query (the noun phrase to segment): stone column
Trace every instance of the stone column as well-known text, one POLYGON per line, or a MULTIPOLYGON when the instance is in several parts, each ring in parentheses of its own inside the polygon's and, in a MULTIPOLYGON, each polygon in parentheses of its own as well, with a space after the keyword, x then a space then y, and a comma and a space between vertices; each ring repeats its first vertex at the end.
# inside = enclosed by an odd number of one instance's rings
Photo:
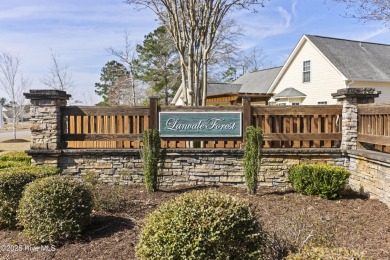
POLYGON ((332 93, 333 98, 337 99, 338 103, 342 105, 342 117, 341 121, 342 135, 341 150, 356 150, 358 145, 357 139, 358 133, 358 104, 365 104, 374 103, 375 98, 377 98, 381 92, 371 88, 346 88, 337 90, 337 93, 332 93))
POLYGON ((58 154, 59 149, 64 148, 64 144, 61 140, 62 126, 61 107, 67 105, 67 100, 71 97, 65 91, 57 90, 30 90, 30 93, 24 93, 25 98, 30 99, 30 109, 31 117, 30 121, 31 139, 31 149, 29 153, 32 157, 32 164, 57 164, 57 159, 53 158, 50 155, 58 154))

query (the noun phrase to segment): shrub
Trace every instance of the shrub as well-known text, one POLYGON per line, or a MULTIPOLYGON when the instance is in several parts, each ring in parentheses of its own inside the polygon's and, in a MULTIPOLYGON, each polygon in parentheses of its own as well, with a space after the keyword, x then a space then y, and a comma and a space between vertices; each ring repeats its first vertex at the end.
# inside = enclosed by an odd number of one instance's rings
POLYGON ((27 166, 29 165, 24 162, 20 161, 0 161, 0 169, 9 168, 13 167, 18 168, 26 166, 27 166))
POLYGON ((297 253, 291 254, 285 259, 290 260, 315 260, 319 259, 328 260, 343 260, 343 259, 347 260, 352 259, 357 260, 361 260, 370 259, 365 256, 364 253, 359 252, 352 249, 340 248, 313 247, 308 247, 303 250, 297 253))
POLYGON ((305 164, 301 165, 295 165, 289 169, 289 179, 292 184, 295 191, 308 195, 318 195, 323 198, 332 199, 339 197, 342 190, 343 190, 350 173, 342 167, 337 166, 333 166, 322 164, 305 164))
POLYGON ((100 211, 102 210, 108 212, 121 212, 126 206, 126 200, 124 196, 123 197, 125 186, 115 185, 110 185, 102 182, 99 178, 99 174, 92 171, 88 171, 85 175, 82 176, 82 180, 90 187, 93 197, 93 203, 95 211, 100 211))
POLYGON ((0 155, 0 161, 16 161, 25 163, 25 165, 29 165, 31 161, 31 156, 30 156, 24 152, 18 151, 15 151, 6 153, 0 155))
POLYGON ((261 158, 260 160, 262 141, 262 129, 253 127, 254 126, 249 126, 245 133, 246 138, 244 154, 244 170, 245 180, 247 187, 248 192, 251 194, 255 194, 257 186, 257 177, 260 166, 261 158))
POLYGON ((147 218, 140 236, 139 242, 136 247, 136 255, 141 259, 258 259, 261 252, 263 235, 260 225, 257 221, 252 210, 247 202, 224 194, 208 191, 197 191, 182 195, 163 205, 156 210, 147 218))
POLYGON ((27 185, 20 201, 17 216, 20 226, 24 227, 24 232, 30 240, 36 243, 56 243, 68 239, 72 239, 79 236, 89 222, 93 205, 91 192, 83 183, 76 179, 69 177, 52 176, 37 180, 27 185))
POLYGON ((143 141, 142 156, 144 163, 144 179, 147 193, 153 193, 157 189, 158 175, 158 164, 161 160, 162 155, 161 154, 161 140, 158 129, 149 129, 144 131, 143 141))
POLYGON ((0 169, 0 175, 4 173, 17 173, 32 174, 39 178, 50 176, 54 175, 59 174, 59 170, 57 167, 51 166, 23 166, 21 167, 12 167, 8 168, 0 169))
POLYGON ((25 186, 36 178, 33 174, 17 173, 2 173, 0 176, 0 228, 11 228, 15 227, 16 221, 16 211, 18 207, 19 202, 22 196, 22 192, 25 186))

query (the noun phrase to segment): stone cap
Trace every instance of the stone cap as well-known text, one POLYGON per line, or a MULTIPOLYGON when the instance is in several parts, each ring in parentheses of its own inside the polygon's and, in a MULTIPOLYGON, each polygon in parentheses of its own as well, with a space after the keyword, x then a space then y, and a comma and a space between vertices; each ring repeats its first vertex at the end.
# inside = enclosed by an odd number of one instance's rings
POLYGON ((373 88, 345 88, 337 90, 337 93, 333 93, 331 94, 333 98, 337 99, 341 99, 349 97, 356 98, 378 98, 381 93, 381 91, 377 91, 373 88))
POLYGON ((24 96, 28 99, 35 100, 39 99, 50 100, 56 99, 54 100, 70 100, 68 99, 72 96, 68 94, 67 95, 66 91, 50 89, 33 89, 29 90, 29 93, 24 93, 24 96))

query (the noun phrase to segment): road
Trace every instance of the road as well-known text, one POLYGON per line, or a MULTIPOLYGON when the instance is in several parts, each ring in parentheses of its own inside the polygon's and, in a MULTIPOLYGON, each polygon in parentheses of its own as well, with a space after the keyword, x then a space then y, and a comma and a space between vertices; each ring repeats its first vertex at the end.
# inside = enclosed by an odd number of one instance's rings
MULTIPOLYGON (((16 136, 17 138, 25 136, 30 136, 31 134, 32 133, 28 130, 23 130, 21 131, 17 131, 16 136)), ((9 132, 1 132, 0 134, 0 138, 13 138, 13 132, 12 130, 9 132)))

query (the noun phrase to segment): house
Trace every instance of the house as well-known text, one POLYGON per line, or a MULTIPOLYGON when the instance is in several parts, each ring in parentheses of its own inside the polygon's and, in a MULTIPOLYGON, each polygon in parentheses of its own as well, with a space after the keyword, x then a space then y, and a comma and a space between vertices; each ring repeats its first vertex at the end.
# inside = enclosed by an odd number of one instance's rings
MULTIPOLYGON (((274 80, 282 68, 283 67, 277 67, 273 68, 267 69, 245 74, 232 83, 226 83, 212 82, 208 83, 206 101, 206 105, 232 105, 241 104, 242 98, 243 96, 247 96, 251 97, 251 104, 268 104, 268 100, 272 97, 273 93, 267 93, 274 80)), ((171 103, 177 106, 184 105, 182 85, 177 92, 171 103)))
POLYGON ((270 87, 267 93, 274 94, 269 103, 279 105, 305 105, 328 104, 336 104, 337 100, 333 99, 331 94, 342 88, 374 88, 382 93, 376 101, 378 103, 390 103, 390 45, 341 39, 310 35, 304 35, 301 39, 276 77, 270 87))
POLYGON ((206 105, 217 105, 240 104, 243 96, 247 96, 251 97, 251 104, 268 104, 268 100, 272 97, 273 93, 267 93, 272 83, 282 68, 283 67, 276 67, 274 68, 266 69, 250 73, 245 74, 240 77, 232 83, 209 83, 206 101, 206 105))

